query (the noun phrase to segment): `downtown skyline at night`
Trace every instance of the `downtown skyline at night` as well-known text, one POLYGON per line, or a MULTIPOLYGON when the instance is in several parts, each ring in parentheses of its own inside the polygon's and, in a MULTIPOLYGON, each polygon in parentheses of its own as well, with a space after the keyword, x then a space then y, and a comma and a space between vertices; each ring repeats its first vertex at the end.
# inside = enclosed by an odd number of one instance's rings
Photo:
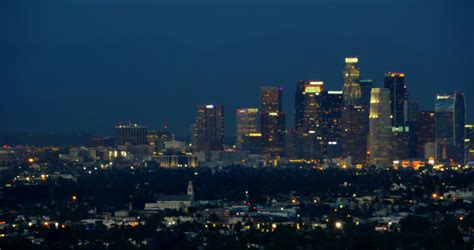
POLYGON ((284 250, 288 249, 401 250, 409 249, 462 250, 474 249, 474 79, 472 75, 474 52, 474 0, 30 0, 1 0, 0 9, 0 249, 149 250, 284 250))
MULTIPOLYGON (((232 1, 220 4, 212 2, 175 4, 160 0, 126 1, 79 1, 49 1, 40 4, 28 1, 5 1, 2 18, 15 25, 6 26, 0 45, 5 54, 0 60, 4 72, 0 76, 5 88, 0 94, 3 101, 0 115, 9 118, 0 125, 0 132, 50 132, 67 133, 83 131, 99 135, 111 135, 111 124, 131 121, 157 128, 167 123, 178 136, 187 136, 196 106, 205 103, 223 103, 228 114, 238 107, 259 103, 259 86, 278 84, 284 86, 283 109, 287 115, 289 128, 293 126, 294 114, 293 90, 298 80, 312 79, 324 81, 327 89, 341 89, 344 57, 359 56, 362 78, 373 80, 375 85, 383 85, 384 72, 404 72, 411 97, 419 101, 423 110, 433 109, 436 93, 459 91, 467 94, 474 92, 469 64, 474 52, 473 44, 474 34, 469 25, 474 21, 468 10, 473 4, 469 1, 376 1, 368 0, 312 1, 280 1, 274 4, 258 1, 253 3, 232 1)), ((226 136, 234 136, 235 117, 226 116, 226 136)), ((473 103, 467 98, 468 119, 474 115, 473 103)))

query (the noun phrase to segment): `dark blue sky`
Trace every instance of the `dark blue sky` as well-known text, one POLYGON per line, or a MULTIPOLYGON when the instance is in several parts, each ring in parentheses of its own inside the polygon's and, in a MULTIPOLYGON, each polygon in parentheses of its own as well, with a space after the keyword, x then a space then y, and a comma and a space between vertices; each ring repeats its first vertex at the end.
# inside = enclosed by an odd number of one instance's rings
POLYGON ((0 4, 0 99, 0 131, 63 132, 87 131, 99 134, 112 134, 114 124, 121 121, 133 121, 157 128, 167 122, 173 131, 186 136, 193 121, 196 105, 206 103, 224 103, 226 115, 226 135, 234 134, 235 107, 258 106, 259 86, 277 83, 284 86, 285 111, 288 115, 287 124, 293 126, 293 99, 296 81, 302 79, 316 79, 324 81, 328 89, 339 90, 342 85, 343 58, 348 55, 358 55, 363 76, 374 80, 377 85, 381 85, 385 71, 406 71, 411 99, 420 100, 423 109, 433 109, 435 92, 459 90, 467 94, 468 121, 473 121, 474 107, 474 80, 473 76, 474 42, 474 1, 470 0, 330 0, 281 0, 277 1, 263 0, 244 1, 232 0, 211 1, 191 0, 165 1, 159 0, 84 0, 43 1, 3 0, 0 4))

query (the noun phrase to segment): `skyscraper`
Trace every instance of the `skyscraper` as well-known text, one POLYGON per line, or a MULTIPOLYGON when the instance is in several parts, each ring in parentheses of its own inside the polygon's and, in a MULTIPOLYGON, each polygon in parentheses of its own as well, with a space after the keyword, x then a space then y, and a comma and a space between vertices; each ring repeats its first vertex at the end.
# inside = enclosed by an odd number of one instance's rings
POLYGON ((196 144, 196 151, 223 151, 224 131, 224 127, 223 123, 224 119, 223 106, 221 105, 210 105, 202 105, 197 107, 196 124, 195 128, 196 130, 195 136, 196 144))
POLYGON ((282 87, 278 86, 261 87, 261 129, 263 140, 262 146, 264 152, 276 156, 284 154, 285 122, 285 115, 282 109, 282 87))
POLYGON ((466 163, 474 161, 474 125, 472 124, 466 124, 465 127, 466 134, 465 139, 465 149, 466 147, 465 154, 466 154, 465 159, 466 163))
POLYGON ((303 96, 303 105, 301 105, 303 109, 303 121, 302 125, 298 131, 297 131, 301 139, 302 153, 303 158, 307 160, 317 160, 321 158, 320 152, 321 144, 321 135, 322 133, 320 125, 321 119, 321 105, 320 94, 323 89, 323 82, 315 81, 308 81, 304 87, 303 96))
POLYGON ((311 91, 319 93, 324 90, 323 82, 318 81, 302 80, 297 82, 297 85, 295 95, 295 130, 299 130, 303 127, 304 119, 305 106, 306 100, 307 99, 305 94, 307 91, 311 91))
POLYGON ((405 83, 405 74, 396 72, 397 73, 389 72, 385 74, 384 87, 390 90, 390 95, 391 108, 392 122, 392 127, 401 127, 406 125, 408 109, 408 91, 407 87, 405 83))
POLYGON ((373 81, 369 79, 363 79, 365 80, 360 80, 361 96, 361 103, 368 112, 370 109, 371 91, 374 86, 373 81))
POLYGON ((353 105, 360 105, 362 96, 360 84, 360 70, 358 66, 358 57, 349 57, 345 59, 345 69, 343 73, 344 74, 343 93, 343 102, 344 106, 353 105))
POLYGON ((133 124, 123 125, 119 125, 115 126, 116 134, 116 144, 119 145, 146 145, 147 143, 147 128, 143 126, 137 124, 133 124))
POLYGON ((435 134, 437 159, 443 161, 453 161, 459 163, 464 163, 464 149, 465 127, 465 105, 464 94, 456 92, 457 93, 445 94, 439 94, 436 96, 435 107, 435 134))
POLYGON ((388 89, 382 88, 374 88, 371 90, 370 113, 370 128, 368 144, 369 152, 369 162, 374 165, 387 167, 391 165, 392 161, 391 139, 392 135, 390 104, 390 94, 388 89))
POLYGON ((397 72, 389 72, 385 74, 384 85, 390 92, 390 104, 392 121, 393 141, 394 158, 401 160, 410 158, 410 128, 407 124, 408 118, 408 90, 405 81, 405 74, 397 72))
POLYGON ((238 148, 242 148, 242 144, 245 136, 249 135, 250 133, 254 133, 258 132, 258 123, 259 113, 257 108, 240 108, 236 110, 236 143, 238 148))
POLYGON ((342 115, 343 101, 342 103, 343 96, 342 91, 323 91, 321 94, 321 120, 320 125, 322 133, 321 132, 322 140, 322 147, 321 151, 322 157, 327 158, 335 158, 341 156, 341 145, 342 123, 341 119, 342 115))
POLYGON ((425 154, 427 143, 435 143, 435 113, 432 111, 423 111, 418 114, 417 122, 416 120, 417 128, 416 127, 417 136, 417 145, 418 156, 426 159, 426 158, 430 156, 425 154))
POLYGON ((345 58, 344 82, 343 89, 342 129, 342 136, 341 140, 342 144, 342 153, 344 157, 351 157, 351 161, 353 165, 360 164, 366 164, 367 158, 367 112, 362 103, 362 93, 360 83, 360 71, 358 65, 358 58, 354 57, 345 58))

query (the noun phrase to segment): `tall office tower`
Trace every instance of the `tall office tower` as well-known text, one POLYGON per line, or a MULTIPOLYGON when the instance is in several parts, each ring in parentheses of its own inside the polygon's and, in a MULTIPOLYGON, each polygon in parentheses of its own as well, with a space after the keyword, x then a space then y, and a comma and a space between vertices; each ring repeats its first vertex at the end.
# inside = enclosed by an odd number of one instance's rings
POLYGON ((360 70, 358 66, 358 57, 349 57, 345 59, 345 69, 343 73, 344 74, 343 95, 343 102, 344 106, 351 105, 360 105, 362 102, 362 96, 360 82, 360 70))
POLYGON ((258 122, 259 114, 257 108, 240 108, 236 110, 236 143, 238 148, 242 149, 242 144, 244 140, 244 137, 252 133, 258 133, 258 122))
POLYGON ((342 103, 343 95, 342 91, 323 91, 321 94, 321 115, 320 119, 321 119, 320 125, 322 133, 322 156, 327 159, 336 158, 341 156, 341 145, 342 123, 341 119, 342 117, 342 110, 343 106, 342 103))
POLYGON ((137 124, 130 124, 128 125, 119 125, 115 126, 116 134, 116 144, 119 145, 147 145, 147 128, 143 126, 141 126, 137 124))
POLYGON ((474 125, 472 124, 466 124, 465 127, 465 133, 466 131, 465 140, 465 149, 466 147, 465 154, 465 159, 466 163, 473 162, 474 160, 474 125))
POLYGON ((298 131, 302 128, 304 120, 304 93, 305 87, 308 82, 307 80, 301 80, 297 82, 297 84, 295 94, 295 130, 298 131))
POLYGON ((405 73, 389 72, 385 74, 384 87, 388 89, 390 93, 390 98, 393 135, 393 148, 395 155, 394 157, 399 160, 408 159, 410 158, 410 128, 407 124, 408 118, 408 90, 405 81, 405 73))
POLYGON ((386 167, 391 165, 392 161, 391 139, 392 135, 390 104, 390 94, 388 89, 382 88, 373 88, 371 92, 370 111, 370 128, 368 144, 370 154, 369 159, 370 164, 378 166, 386 167))
POLYGON ((360 164, 366 164, 367 160, 367 126, 366 122, 367 112, 364 107, 362 101, 362 96, 361 87, 359 82, 360 76, 360 71, 358 65, 358 58, 354 57, 345 58, 344 82, 343 91, 342 130, 342 136, 341 140, 342 146, 342 153, 344 157, 351 157, 351 161, 353 165, 360 164))
POLYGON ((369 130, 369 121, 370 107, 371 91, 374 86, 373 81, 371 80, 365 79, 367 80, 360 80, 361 92, 361 103, 364 109, 365 114, 364 117, 363 123, 361 124, 364 128, 365 130, 365 134, 366 138, 368 138, 369 130))
POLYGON ((224 131, 224 120, 223 105, 202 105, 197 107, 196 124, 196 151, 223 151, 224 131))
POLYGON ((263 140, 263 152, 277 156, 284 154, 285 124, 285 115, 282 109, 282 87, 278 86, 268 86, 266 87, 261 87, 261 129, 263 140))
POLYGON ((306 80, 302 80, 297 82, 297 85, 295 95, 295 128, 298 132, 303 126, 304 120, 305 105, 306 101, 306 92, 309 90, 319 93, 324 90, 324 87, 323 82, 317 81, 306 80))
POLYGON ((303 121, 302 125, 298 131, 301 141, 302 151, 302 157, 307 160, 319 160, 321 157, 320 153, 321 143, 321 139, 320 116, 321 109, 320 104, 320 94, 323 90, 323 82, 315 81, 308 81, 305 86, 303 93, 303 105, 301 105, 303 109, 303 121))
POLYGON ((417 130, 418 128, 418 116, 420 112, 420 110, 419 112, 420 103, 416 101, 410 102, 412 101, 408 102, 408 107, 407 118, 406 127, 408 127, 409 133, 408 131, 409 137, 408 135, 409 140, 408 147, 409 147, 408 152, 408 157, 411 159, 417 159, 424 156, 422 155, 424 154, 419 154, 418 147, 419 143, 418 142, 418 134, 417 130))
POLYGON ((408 91, 407 87, 405 83, 405 73, 396 73, 390 72, 385 74, 384 85, 385 88, 389 89, 390 93, 391 110, 392 120, 392 127, 401 127, 406 125, 408 109, 408 91))
POLYGON ((431 156, 434 156, 429 154, 424 154, 427 150, 426 145, 435 143, 435 113, 432 111, 420 111, 416 122, 417 126, 416 130, 417 136, 417 146, 418 156, 427 159, 431 156))
POLYGON ((465 127, 465 103, 464 94, 456 92, 451 94, 439 94, 436 96, 435 107, 435 133, 437 160, 446 161, 453 161, 457 163, 464 163, 464 149, 465 127))

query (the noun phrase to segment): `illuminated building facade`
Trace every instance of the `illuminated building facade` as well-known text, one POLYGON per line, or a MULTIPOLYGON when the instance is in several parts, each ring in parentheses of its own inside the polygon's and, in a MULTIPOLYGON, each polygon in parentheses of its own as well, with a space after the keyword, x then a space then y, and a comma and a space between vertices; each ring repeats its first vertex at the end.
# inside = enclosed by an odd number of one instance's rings
POLYGON ((384 167, 390 166, 392 162, 391 138, 392 136, 391 115, 390 108, 390 94, 388 89, 382 88, 373 88, 371 92, 370 111, 369 119, 370 121, 370 129, 368 141, 369 155, 369 164, 384 167))
POLYGON ((345 59, 345 69, 343 73, 344 82, 343 87, 343 100, 344 106, 353 105, 360 105, 362 100, 362 96, 360 84, 360 70, 358 66, 358 57, 349 57, 345 59))
POLYGON ((301 107, 303 108, 303 121, 298 131, 297 131, 300 137, 302 150, 302 157, 307 160, 316 160, 321 158, 320 151, 322 140, 322 133, 320 125, 321 105, 320 95, 323 90, 323 82, 317 81, 307 81, 304 86, 302 103, 301 107))
POLYGON ((362 102, 362 92, 360 84, 360 71, 358 65, 358 58, 354 57, 350 57, 345 59, 343 94, 342 125, 342 135, 341 139, 342 147, 342 156, 351 158, 352 165, 361 164, 366 164, 367 160, 367 112, 362 102))
POLYGON ((307 100, 308 98, 306 93, 313 92, 318 94, 324 90, 324 86, 323 82, 319 81, 302 80, 298 81, 296 90, 295 95, 295 129, 300 130, 303 128, 305 120, 305 113, 307 100))
POLYGON ((474 125, 472 124, 466 124, 465 126, 465 130, 466 134, 465 138, 466 156, 465 155, 466 162, 473 162, 474 160, 474 125))
POLYGON ((198 161, 197 156, 189 153, 184 154, 184 153, 171 154, 157 153, 158 154, 153 154, 151 158, 152 160, 157 162, 160 167, 167 168, 193 168, 198 166, 198 161))
POLYGON ((465 105, 464 94, 460 93, 453 93, 451 94, 439 94, 436 96, 435 107, 435 133, 437 160, 444 161, 453 161, 459 163, 464 163, 464 150, 465 128, 465 105))
POLYGON ((264 153, 266 153, 277 156, 284 154, 285 124, 285 115, 282 109, 282 87, 278 86, 268 86, 266 87, 261 87, 261 129, 263 141, 262 145, 264 153))
POLYGON ((238 148, 242 148, 242 144, 244 137, 245 136, 249 135, 251 133, 257 133, 258 131, 258 125, 259 113, 257 108, 240 108, 236 110, 236 143, 238 148))
MULTIPOLYGON (((418 156, 426 159, 430 156, 425 153, 427 144, 431 143, 432 145, 435 141, 435 113, 432 111, 421 111, 418 115, 417 121, 416 122, 417 126, 416 130, 417 136, 417 148, 418 156)), ((433 155, 435 154, 430 154, 433 155)))
POLYGON ((130 124, 128 125, 119 125, 115 126, 116 134, 116 144, 119 145, 147 145, 147 128, 143 126, 141 126, 137 124, 130 124))
POLYGON ((195 133, 196 147, 196 151, 223 151, 224 131, 224 113, 222 105, 200 105, 197 109, 195 133))

